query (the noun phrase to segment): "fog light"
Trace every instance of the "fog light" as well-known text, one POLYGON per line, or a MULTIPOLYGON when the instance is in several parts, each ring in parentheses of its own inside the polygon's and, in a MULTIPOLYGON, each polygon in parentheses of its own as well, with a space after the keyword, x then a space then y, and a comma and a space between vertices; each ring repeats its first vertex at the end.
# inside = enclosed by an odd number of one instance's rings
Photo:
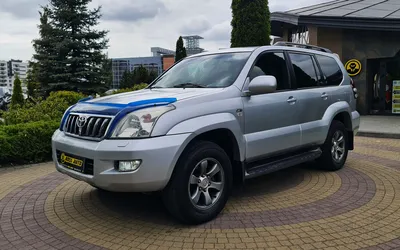
POLYGON ((131 161, 119 161, 118 167, 118 171, 121 172, 130 172, 134 171, 138 169, 141 163, 141 160, 135 160, 131 161))

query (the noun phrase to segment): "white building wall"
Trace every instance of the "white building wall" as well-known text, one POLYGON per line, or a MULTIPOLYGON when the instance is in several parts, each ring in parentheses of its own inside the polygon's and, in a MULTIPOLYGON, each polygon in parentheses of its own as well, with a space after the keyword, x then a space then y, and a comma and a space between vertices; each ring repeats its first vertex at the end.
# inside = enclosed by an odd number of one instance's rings
POLYGON ((12 93, 13 89, 13 84, 15 80, 17 74, 21 81, 22 85, 23 92, 26 93, 26 88, 25 81, 27 76, 28 66, 28 62, 26 62, 19 60, 9 60, 11 61, 0 60, 0 88, 2 88, 2 90, 7 92, 12 93))

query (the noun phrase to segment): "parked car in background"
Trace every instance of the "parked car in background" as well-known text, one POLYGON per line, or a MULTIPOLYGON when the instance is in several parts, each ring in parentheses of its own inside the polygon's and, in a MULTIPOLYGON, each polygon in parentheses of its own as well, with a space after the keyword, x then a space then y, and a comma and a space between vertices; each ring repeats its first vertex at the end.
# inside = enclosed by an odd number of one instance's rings
POLYGON ((312 46, 286 43, 280 43, 273 46, 250 48, 235 48, 203 53, 188 57, 171 67, 146 88, 142 90, 94 99, 86 99, 69 108, 65 113, 59 129, 54 133, 52 140, 53 155, 57 170, 74 178, 84 181, 97 188, 115 192, 146 192, 161 191, 166 208, 176 218, 186 223, 197 224, 212 220, 222 211, 234 186, 242 184, 246 180, 309 161, 317 161, 320 168, 332 171, 341 169, 345 164, 349 150, 354 149, 354 137, 359 128, 360 116, 356 109, 357 90, 338 57, 326 49, 312 46))
POLYGON ((4 110, 3 111, 7 110, 9 105, 11 102, 11 95, 10 93, 5 91, 4 89, 0 88, 0 110, 4 110))

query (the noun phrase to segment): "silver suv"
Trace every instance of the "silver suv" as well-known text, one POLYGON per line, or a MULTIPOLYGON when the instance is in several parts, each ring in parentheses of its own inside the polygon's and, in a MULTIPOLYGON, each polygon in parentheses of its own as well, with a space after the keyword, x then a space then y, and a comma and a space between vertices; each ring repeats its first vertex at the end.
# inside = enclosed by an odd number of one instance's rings
POLYGON ((331 171, 340 170, 344 165, 349 151, 354 149, 354 137, 360 125, 360 116, 356 109, 357 91, 338 56, 323 48, 289 43, 281 43, 277 45, 253 48, 235 48, 199 54, 183 59, 161 75, 145 89, 138 91, 99 98, 82 100, 65 112, 60 127, 54 134, 52 140, 53 155, 57 170, 102 190, 117 192, 161 192, 166 207, 173 216, 186 223, 195 224, 206 222, 216 217, 223 209, 234 185, 239 185, 246 180, 302 163, 316 160, 320 168, 331 171))

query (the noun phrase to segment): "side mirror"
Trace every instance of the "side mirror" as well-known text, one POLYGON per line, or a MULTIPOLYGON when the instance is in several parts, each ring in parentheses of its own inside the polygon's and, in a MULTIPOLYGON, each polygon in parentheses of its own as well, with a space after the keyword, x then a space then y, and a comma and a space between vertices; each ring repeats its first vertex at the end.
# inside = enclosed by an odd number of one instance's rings
POLYGON ((250 95, 255 95, 271 93, 276 91, 277 87, 277 81, 275 77, 273 76, 258 76, 253 79, 250 83, 248 88, 249 88, 250 95))

